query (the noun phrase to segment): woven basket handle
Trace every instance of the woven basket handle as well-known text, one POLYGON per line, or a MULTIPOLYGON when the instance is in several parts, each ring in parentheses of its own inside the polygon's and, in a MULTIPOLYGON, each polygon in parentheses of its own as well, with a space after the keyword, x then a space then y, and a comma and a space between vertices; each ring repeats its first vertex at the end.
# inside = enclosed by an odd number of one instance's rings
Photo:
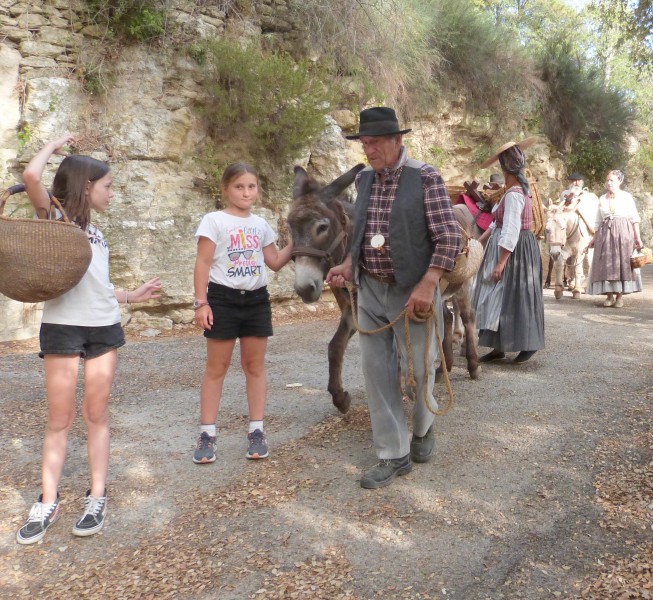
MULTIPOLYGON (((0 194, 0 214, 2 216, 7 199, 12 195, 17 193, 21 193, 25 191, 25 184, 16 184, 8 188, 0 194)), ((65 222, 70 224, 70 221, 64 209, 58 199, 48 192, 51 204, 50 210, 48 212, 49 219, 51 218, 52 208, 52 204, 60 212, 65 222)))

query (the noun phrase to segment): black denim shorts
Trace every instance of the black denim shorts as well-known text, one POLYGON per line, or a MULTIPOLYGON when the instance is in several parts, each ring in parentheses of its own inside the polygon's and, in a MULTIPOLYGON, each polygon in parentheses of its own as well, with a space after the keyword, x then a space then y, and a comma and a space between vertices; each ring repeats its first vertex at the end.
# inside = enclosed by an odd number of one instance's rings
POLYGON ((120 323, 107 326, 92 327, 42 323, 39 334, 41 351, 38 355, 42 358, 46 355, 77 355, 87 359, 98 357, 125 344, 124 332, 120 323))
POLYGON ((211 329, 203 331, 206 338, 226 340, 247 337, 269 337, 273 335, 271 305, 268 291, 266 287, 250 291, 233 289, 229 287, 209 282, 207 299, 213 314, 213 325, 211 329))

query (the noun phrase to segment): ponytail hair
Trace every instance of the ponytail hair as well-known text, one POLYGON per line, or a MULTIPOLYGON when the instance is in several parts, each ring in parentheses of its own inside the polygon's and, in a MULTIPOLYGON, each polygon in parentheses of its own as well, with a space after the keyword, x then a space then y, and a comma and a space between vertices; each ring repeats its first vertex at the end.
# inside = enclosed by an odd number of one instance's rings
POLYGON ((95 182, 109 173, 110 169, 108 164, 88 156, 82 155, 72 155, 66 157, 61 163, 55 175, 52 186, 52 193, 61 203, 64 208, 69 219, 85 231, 90 223, 90 206, 87 195, 87 186, 89 182, 95 182))

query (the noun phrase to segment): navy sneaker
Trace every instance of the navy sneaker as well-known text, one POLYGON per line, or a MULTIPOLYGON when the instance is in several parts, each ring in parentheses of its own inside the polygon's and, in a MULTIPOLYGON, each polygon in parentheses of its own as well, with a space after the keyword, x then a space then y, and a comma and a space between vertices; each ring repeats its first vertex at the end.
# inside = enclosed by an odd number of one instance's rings
POLYGON ((42 503, 42 493, 37 502, 31 508, 27 522, 16 534, 17 543, 25 545, 36 543, 42 539, 50 525, 58 520, 60 513, 59 496, 57 493, 57 501, 52 504, 42 503))
POLYGON ((93 535, 102 529, 107 512, 107 504, 106 489, 103 497, 95 497, 90 494, 91 490, 88 490, 84 500, 84 512, 79 520, 75 524, 72 531, 74 535, 82 537, 93 535))

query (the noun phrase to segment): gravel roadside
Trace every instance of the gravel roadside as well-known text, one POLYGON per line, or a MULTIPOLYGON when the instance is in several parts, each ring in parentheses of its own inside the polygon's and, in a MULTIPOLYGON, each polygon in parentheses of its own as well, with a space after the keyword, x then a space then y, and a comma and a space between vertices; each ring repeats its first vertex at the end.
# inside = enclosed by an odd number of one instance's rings
POLYGON ((219 460, 210 466, 192 465, 198 407, 198 387, 204 364, 204 341, 198 334, 133 340, 122 351, 112 402, 112 457, 107 525, 100 535, 77 540, 69 532, 88 484, 84 429, 79 418, 73 428, 61 490, 63 515, 41 543, 29 548, 16 546, 14 536, 39 491, 40 451, 45 414, 41 364, 29 344, 0 344, 0 581, 4 597, 67 598, 464 598, 650 598, 653 594, 653 462, 651 364, 653 345, 653 267, 646 267, 644 293, 626 297, 624 309, 605 309, 597 297, 553 299, 553 290, 545 290, 547 348, 523 365, 500 362, 485 366, 479 381, 470 381, 459 356, 452 372, 455 407, 436 422, 437 457, 386 488, 370 492, 357 485, 361 471, 375 462, 355 336, 351 343, 344 371, 345 386, 352 394, 352 410, 342 418, 331 405, 327 389, 326 345, 337 326, 333 316, 279 320, 268 350, 269 397, 266 422, 271 448, 270 460, 245 461, 246 405, 237 355, 227 379, 219 417, 219 460))

